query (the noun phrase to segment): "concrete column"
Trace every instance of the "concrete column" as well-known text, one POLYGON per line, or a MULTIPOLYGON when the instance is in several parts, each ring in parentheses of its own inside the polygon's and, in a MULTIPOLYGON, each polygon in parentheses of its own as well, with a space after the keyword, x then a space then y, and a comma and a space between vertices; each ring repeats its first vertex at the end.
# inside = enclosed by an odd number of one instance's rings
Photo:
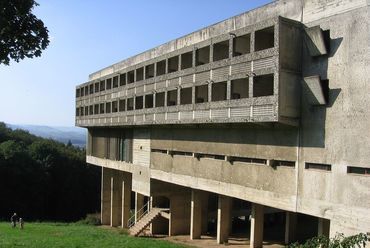
POLYGON ((109 169, 102 167, 101 189, 101 221, 102 225, 110 225, 110 216, 111 196, 111 189, 110 191, 111 183, 111 176, 110 169, 109 169))
POLYGON ((203 193, 202 204, 202 234, 207 234, 208 228, 208 204, 209 196, 207 192, 205 192, 203 193))
POLYGON ((190 201, 191 197, 190 192, 178 192, 170 197, 170 213, 169 232, 169 236, 187 234, 189 234, 190 226, 190 201))
POLYGON ((144 195, 141 194, 137 192, 135 192, 135 223, 137 222, 143 213, 143 209, 142 209, 144 205, 144 195))
POLYGON ((285 232, 285 244, 289 244, 295 242, 296 240, 296 230, 297 218, 297 214, 293 212, 286 212, 285 232))
POLYGON ((114 169, 111 179, 111 208, 110 225, 113 227, 121 226, 122 225, 121 220, 122 222, 122 203, 121 205, 122 199, 122 186, 121 188, 122 182, 122 172, 115 170, 114 169))
POLYGON ((220 195, 218 197, 217 224, 217 243, 219 244, 223 244, 228 242, 228 237, 230 232, 231 226, 230 227, 231 220, 230 222, 231 216, 231 208, 232 198, 226 196, 220 195))
POLYGON ((122 191, 122 209, 121 207, 122 213, 121 217, 122 219, 121 224, 122 228, 126 228, 128 227, 127 223, 130 217, 131 197, 131 192, 132 184, 131 177, 125 174, 121 183, 122 191))
POLYGON ((192 240, 201 238, 202 226, 202 193, 197 190, 193 189, 191 193, 191 212, 190 233, 190 239, 192 240))
POLYGON ((257 203, 252 203, 251 221, 250 236, 250 247, 253 248, 259 248, 263 247, 263 230, 264 216, 264 212, 263 205, 255 204, 257 203))
POLYGON ((330 220, 329 220, 322 218, 318 218, 318 236, 322 236, 329 237, 330 233, 330 220))

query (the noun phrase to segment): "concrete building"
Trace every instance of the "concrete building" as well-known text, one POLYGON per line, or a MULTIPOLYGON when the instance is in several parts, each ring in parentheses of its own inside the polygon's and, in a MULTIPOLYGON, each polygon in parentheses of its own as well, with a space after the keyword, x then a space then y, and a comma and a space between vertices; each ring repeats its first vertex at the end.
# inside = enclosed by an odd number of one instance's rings
POLYGON ((204 234, 215 236, 221 245, 237 232, 250 240, 250 247, 261 247, 264 240, 274 240, 285 243, 318 235, 334 236, 338 232, 348 235, 370 231, 370 76, 370 1, 364 0, 278 0, 164 44, 91 74, 88 82, 76 87, 76 125, 88 128, 87 162, 102 167, 101 208, 101 221, 105 225, 128 227, 135 236, 149 226, 152 233, 163 233, 169 235, 187 234, 192 239, 198 239, 204 234), (135 214, 130 219, 130 212, 133 208, 135 214))

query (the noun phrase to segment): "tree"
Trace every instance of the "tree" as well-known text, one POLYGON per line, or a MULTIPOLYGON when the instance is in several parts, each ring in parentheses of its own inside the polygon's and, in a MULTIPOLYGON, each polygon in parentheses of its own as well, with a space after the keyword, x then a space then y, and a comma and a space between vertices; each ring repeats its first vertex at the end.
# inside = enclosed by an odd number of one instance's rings
POLYGON ((49 43, 48 29, 45 27, 43 22, 32 13, 32 9, 39 5, 33 0, 0 0, 0 64, 8 65, 11 59, 17 62, 26 58, 41 57, 42 50, 46 49, 49 43))

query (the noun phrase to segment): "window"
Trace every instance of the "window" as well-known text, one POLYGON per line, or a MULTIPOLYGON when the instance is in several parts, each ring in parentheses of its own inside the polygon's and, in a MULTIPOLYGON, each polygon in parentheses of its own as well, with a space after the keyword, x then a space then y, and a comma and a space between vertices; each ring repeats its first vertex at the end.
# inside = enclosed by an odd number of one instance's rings
POLYGON ((232 80, 231 83, 231 99, 237 99, 248 98, 249 96, 249 78, 243 78, 245 79, 240 79, 232 80))
POLYGON ((161 93, 156 93, 155 103, 155 107, 163 107, 165 104, 165 92, 159 92, 161 93))
POLYGON ((90 94, 93 94, 94 92, 94 84, 90 84, 89 86, 89 90, 90 94))
POLYGON ((208 102, 208 85, 202 85, 200 86, 196 86, 195 89, 195 103, 199 103, 208 102))
POLYGON ((180 104, 191 104, 192 102, 192 88, 190 87, 186 88, 184 88, 180 89, 180 104))
POLYGON ((105 108, 104 103, 101 103, 100 106, 100 114, 104 114, 105 112, 105 108))
POLYGON ((125 111, 125 99, 121 99, 120 101, 119 99, 119 112, 121 112, 125 111))
POLYGON ((365 175, 370 176, 370 168, 359 167, 349 166, 347 168, 347 173, 354 174, 365 175))
POLYGON ((194 155, 190 152, 176 151, 170 151, 171 156, 176 156, 174 155, 181 156, 188 156, 192 157, 194 155))
POLYGON ((254 97, 268 96, 273 95, 274 88, 273 90, 274 84, 274 76, 273 74, 269 74, 267 75, 255 76, 253 79, 253 97, 254 97))
POLYGON ((116 77, 113 77, 113 88, 117 88, 118 86, 118 76, 114 76, 116 77))
POLYGON ((311 163, 305 163, 305 168, 307 169, 322 170, 327 171, 331 171, 331 165, 327 164, 311 163))
POLYGON ((167 94, 167 106, 170 106, 177 105, 177 90, 171 90, 173 91, 168 91, 167 94))
POLYGON ((153 108, 153 94, 147 94, 149 95, 145 95, 145 108, 153 108))
POLYGON ((105 81, 103 80, 104 81, 100 81, 100 91, 104 91, 105 89, 105 81))
POLYGON ((80 95, 81 97, 84 96, 84 88, 81 88, 80 91, 80 95))
POLYGON ((274 160, 272 164, 273 167, 281 166, 288 167, 295 167, 295 162, 293 161, 286 161, 278 160, 274 160))
POLYGON ((167 154, 167 150, 157 149, 151 149, 151 152, 160 153, 162 153, 167 154))
POLYGON ((272 26, 255 32, 255 51, 258 51, 274 47, 274 26, 272 26))
POLYGON ((219 83, 213 83, 212 86, 212 96, 211 94, 212 101, 223 101, 227 99, 227 82, 221 82, 219 83))
POLYGON ((120 74, 120 86, 122 86, 126 85, 126 73, 122 73, 124 74, 120 74))
POLYGON ((76 89, 76 97, 80 97, 80 89, 76 89))
POLYGON ((85 114, 86 116, 89 115, 89 107, 87 106, 85 106, 85 114))
POLYGON ((156 63, 157 67, 157 71, 156 74, 157 76, 164 75, 166 72, 166 60, 161 60, 163 61, 160 61, 156 63))
POLYGON ((145 68, 145 79, 153 78, 154 76, 154 64, 149 64, 151 65, 147 65, 145 68))
POLYGON ((109 90, 112 88, 112 79, 110 78, 106 80, 106 89, 109 90))
POLYGON ((112 112, 114 113, 118 112, 118 101, 113 101, 112 104, 112 112))
POLYGON ((214 50, 213 51, 213 61, 216 61, 224 59, 229 58, 229 40, 225 40, 227 41, 218 42, 220 43, 215 43, 213 46, 214 50))
POLYGON ((175 56, 168 59, 168 71, 169 73, 178 71, 179 67, 179 56, 175 56))
POLYGON ((85 96, 89 95, 89 91, 88 86, 85 86, 85 96))
POLYGON ((210 47, 208 46, 196 50, 196 66, 203 65, 209 63, 210 53, 210 47))
POLYGON ((135 99, 135 108, 136 110, 143 109, 143 96, 137 96, 135 99))
POLYGON ((238 162, 251 163, 258 164, 262 164, 266 165, 267 164, 267 160, 265 159, 253 158, 243 157, 239 157, 231 156, 229 159, 230 163, 238 162))
POLYGON ((94 107, 94 113, 95 115, 99 114, 99 104, 95 104, 94 107))
POLYGON ((144 68, 142 67, 137 69, 136 70, 136 82, 140 81, 144 79, 144 68))
POLYGON ((241 55, 250 53, 250 34, 246 34, 246 35, 239 36, 234 38, 233 41, 233 56, 239 56, 241 55))
POLYGON ((84 108, 82 107, 80 107, 80 116, 84 116, 84 108))
POLYGON ((192 51, 185 53, 181 55, 181 67, 182 71, 184 69, 191 68, 192 66, 192 51))
POLYGON ((105 112, 107 113, 111 113, 111 104, 112 103, 108 102, 106 104, 106 111, 105 112))
POLYGON ((134 83, 135 79, 135 72, 133 69, 131 72, 130 70, 127 74, 127 78, 128 84, 134 83))
POLYGON ((98 82, 96 83, 95 84, 95 93, 96 93, 100 91, 99 85, 100 87, 99 82, 98 82))
POLYGON ((80 116, 80 108, 76 108, 76 116, 80 116))
POLYGON ((218 160, 225 160, 225 156, 223 155, 206 154, 199 153, 194 155, 196 156, 195 157, 199 160, 201 158, 217 159, 218 160))
POLYGON ((128 100, 127 98, 127 111, 133 110, 134 108, 134 99, 133 98, 129 98, 128 100))

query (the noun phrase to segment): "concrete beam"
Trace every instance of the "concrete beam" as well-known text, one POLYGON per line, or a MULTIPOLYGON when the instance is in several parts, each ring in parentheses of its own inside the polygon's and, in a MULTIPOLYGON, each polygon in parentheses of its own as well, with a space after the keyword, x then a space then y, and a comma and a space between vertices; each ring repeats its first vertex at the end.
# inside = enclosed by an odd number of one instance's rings
POLYGON ((250 236, 250 247, 253 248, 262 248, 263 246, 263 233, 264 225, 263 227, 264 221, 264 209, 263 205, 255 204, 257 203, 252 203, 251 221, 250 236))
POLYGON ((219 244, 223 244, 228 242, 228 239, 231 227, 230 225, 232 204, 232 198, 223 195, 219 195, 218 200, 217 221, 217 243, 219 244))

